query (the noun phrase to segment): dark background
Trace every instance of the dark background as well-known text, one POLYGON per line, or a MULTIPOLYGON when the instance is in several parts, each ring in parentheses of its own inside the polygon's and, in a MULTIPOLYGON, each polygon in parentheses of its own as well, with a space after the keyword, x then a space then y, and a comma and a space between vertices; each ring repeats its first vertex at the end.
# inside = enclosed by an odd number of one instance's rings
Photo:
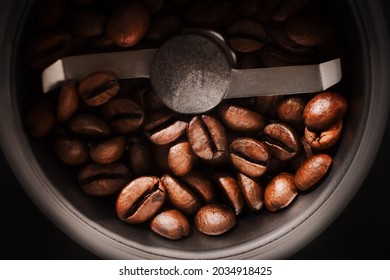
MULTIPOLYGON (((290 258, 293 259, 390 259, 390 184, 388 180, 390 170, 389 166, 390 150, 390 124, 388 123, 381 147, 369 173, 358 192, 351 202, 341 214, 321 235, 300 251, 290 258)), ((65 235, 45 217, 26 195, 17 181, 0 151, 0 188, 1 192, 0 199, 0 259, 98 259, 94 255, 87 251, 65 235)), ((386 13, 390 17, 390 1, 383 1, 386 13)))

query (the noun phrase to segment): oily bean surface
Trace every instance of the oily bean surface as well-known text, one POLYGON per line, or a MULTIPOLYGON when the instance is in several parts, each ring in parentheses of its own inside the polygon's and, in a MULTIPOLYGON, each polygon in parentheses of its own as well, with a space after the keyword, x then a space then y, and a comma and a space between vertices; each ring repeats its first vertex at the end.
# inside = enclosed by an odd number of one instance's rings
POLYGON ((283 172, 272 179, 268 184, 265 189, 264 197, 265 201, 265 205, 268 210, 272 212, 280 210, 289 206, 298 194, 298 190, 295 185, 294 180, 294 175, 284 172, 283 172))
POLYGON ((235 227, 237 223, 237 218, 233 211, 229 208, 225 206, 217 204, 208 204, 199 209, 195 216, 195 225, 198 230, 206 235, 210 235, 214 236, 223 234, 235 227))
POLYGON ((164 237, 174 240, 180 239, 184 237, 189 236, 191 232, 191 227, 189 222, 185 215, 179 211, 175 209, 171 209, 160 213, 151 221, 150 226, 151 230, 164 237))

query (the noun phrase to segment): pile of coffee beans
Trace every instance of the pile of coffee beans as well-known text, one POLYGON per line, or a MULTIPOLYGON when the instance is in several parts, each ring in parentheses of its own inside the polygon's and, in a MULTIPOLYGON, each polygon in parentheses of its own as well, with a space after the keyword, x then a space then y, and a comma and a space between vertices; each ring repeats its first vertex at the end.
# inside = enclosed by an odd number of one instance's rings
MULTIPOLYGON (((148 225, 155 233, 170 239, 179 239, 191 234, 193 224, 197 230, 207 235, 220 235, 235 227, 240 217, 250 212, 280 211, 291 204, 297 196, 319 185, 329 172, 343 128, 343 122, 348 106, 347 97, 335 87, 328 91, 310 94, 247 98, 224 101, 213 110, 197 115, 186 115, 173 112, 162 104, 147 79, 120 80, 113 74, 102 69, 97 69, 79 81, 66 80, 61 87, 46 94, 39 92, 24 114, 26 127, 33 137, 50 139, 52 150, 63 164, 73 166, 82 196, 116 197, 116 205, 112 205, 119 219, 126 223, 148 225)), ((297 0, 248 0, 244 1, 204 0, 199 1, 183 0, 39 0, 35 8, 34 27, 26 53, 28 64, 38 73, 58 59, 68 55, 150 48, 157 48, 166 41, 187 28, 210 29, 220 33, 237 56, 237 68, 272 67, 318 63, 342 56, 335 22, 321 1, 297 0)))

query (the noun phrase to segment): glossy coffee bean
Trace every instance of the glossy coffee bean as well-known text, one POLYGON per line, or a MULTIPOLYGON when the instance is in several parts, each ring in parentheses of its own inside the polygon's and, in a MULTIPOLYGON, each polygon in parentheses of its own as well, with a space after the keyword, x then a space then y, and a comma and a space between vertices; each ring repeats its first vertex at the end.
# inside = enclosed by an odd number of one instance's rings
POLYGON ((283 172, 278 175, 271 180, 266 187, 264 192, 265 206, 269 211, 274 212, 289 206, 297 195, 298 191, 295 185, 294 180, 294 176, 291 174, 283 172))
POLYGON ((238 182, 239 185, 244 198, 246 203, 252 212, 253 211, 258 211, 262 209, 264 205, 264 193, 263 189, 258 182, 257 182, 253 179, 241 173, 240 172, 237 176, 238 182))
POLYGON ((187 122, 178 119, 178 114, 170 110, 163 109, 156 112, 150 116, 145 122, 143 127, 146 135, 151 142, 158 145, 165 145, 173 142, 185 133, 186 129, 188 125, 187 122))
POLYGON ((175 35, 180 33, 182 25, 182 20, 180 16, 177 12, 169 11, 162 11, 153 16, 150 27, 148 31, 145 36, 145 40, 155 43, 161 43, 175 35))
POLYGON ((86 8, 81 9, 76 9, 70 12, 68 18, 67 26, 70 31, 72 35, 77 36, 88 37, 92 37, 102 35, 105 31, 105 27, 106 17, 104 13, 96 9, 86 8))
POLYGON ((219 105, 218 112, 221 118, 228 128, 238 132, 248 134, 255 133, 259 133, 265 126, 265 119, 258 113, 243 107, 232 105, 227 104, 219 105))
POLYGON ((230 148, 230 158, 233 165, 242 173, 251 177, 259 177, 264 174, 267 170, 270 160, 271 156, 269 151, 266 145, 259 141, 251 138, 237 138, 231 143, 230 148))
POLYGON ((291 40, 300 45, 312 47, 321 45, 329 42, 335 39, 336 35, 336 27, 334 23, 329 19, 323 16, 314 14, 302 14, 304 15, 299 15, 292 18, 286 22, 285 31, 287 35, 291 40))
POLYGON ((279 7, 272 13, 271 19, 275 21, 285 21, 291 17, 292 16, 298 13, 308 4, 309 0, 285 0, 280 2, 283 2, 277 6, 279 7))
POLYGON ((208 204, 199 209, 195 216, 195 220, 194 220, 196 228, 203 234, 215 236, 223 234, 227 232, 236 226, 237 222, 237 218, 233 211, 229 208, 225 206, 217 204, 208 204))
POLYGON ((54 150, 59 159, 63 162, 69 165, 80 165, 86 162, 89 156, 88 153, 88 147, 83 141, 76 139, 64 137, 60 137, 55 140, 54 145, 54 150))
POLYGON ((267 145, 273 156, 280 160, 289 160, 296 156, 299 151, 300 147, 300 141, 298 135, 293 128, 286 124, 282 123, 273 123, 268 125, 264 128, 263 132, 265 139, 264 143, 267 145))
POLYGON ((210 203, 214 202, 215 198, 215 195, 214 188, 211 182, 206 175, 205 175, 200 172, 195 170, 191 170, 191 172, 181 178, 183 182, 193 190, 201 200, 205 203, 210 203))
POLYGON ((294 181, 295 185, 300 191, 304 191, 312 187, 322 179, 327 173, 332 163, 332 159, 329 155, 325 154, 317 154, 311 157, 304 161, 300 168, 296 172, 294 181))
POLYGON ((106 103, 102 109, 102 116, 108 123, 114 132, 125 134, 132 132, 140 128, 144 121, 144 112, 140 106, 132 100, 128 99, 121 98, 119 99, 113 99, 106 103))
POLYGON ((114 138, 103 141, 92 145, 89 152, 91 159, 97 163, 102 164, 107 164, 112 163, 116 161, 124 154, 127 142, 125 137, 114 137, 114 138))
POLYGON ((277 107, 278 101, 280 100, 281 96, 259 96, 261 97, 256 97, 255 102, 255 107, 256 111, 266 118, 273 119, 276 117, 277 107))
MULTIPOLYGON (((312 51, 313 53, 313 48, 309 46, 303 46, 298 44, 288 37, 284 29, 283 29, 279 27, 272 26, 268 29, 269 33, 269 34, 272 39, 272 40, 277 46, 291 54, 309 55, 312 51)), ((288 54, 283 55, 286 57, 287 55, 288 54)))
POLYGON ((111 134, 110 128, 106 122, 98 116, 90 114, 77 114, 70 120, 68 124, 68 128, 72 133, 89 138, 108 138, 111 134))
POLYGON ((36 101, 28 108, 24 117, 25 124, 30 134, 34 137, 38 137, 38 138, 46 136, 54 128, 56 121, 54 105, 50 101, 46 99, 41 99, 36 101))
POLYGON ((57 111, 56 113, 57 117, 57 121, 61 123, 67 122, 77 111, 79 107, 79 96, 78 96, 76 83, 72 80, 66 80, 63 84, 59 93, 57 101, 57 111))
POLYGON ((345 97, 337 93, 331 92, 324 92, 318 94, 310 100, 308 102, 304 109, 303 115, 304 121, 308 128, 313 131, 322 131, 327 129, 334 124, 342 119, 346 112, 348 106, 347 101, 345 97))
POLYGON ((174 240, 177 240, 190 235, 191 231, 191 227, 189 222, 187 218, 179 211, 175 209, 171 209, 160 213, 151 221, 150 226, 151 230, 163 237, 174 240))
POLYGON ((226 200, 227 204, 229 204, 234 211, 235 215, 238 215, 242 213, 245 203, 245 201, 240 187, 238 182, 236 178, 229 174, 225 172, 218 172, 215 176, 216 181, 222 193, 226 200))
POLYGON ((116 203, 116 211, 119 219, 127 223, 132 224, 143 223, 149 220, 157 213, 164 203, 166 196, 164 186, 158 178, 153 176, 144 176, 133 180, 124 187, 119 194, 116 203))
POLYGON ((223 126, 218 120, 213 117, 206 115, 200 115, 194 117, 190 122, 187 129, 187 136, 193 150, 196 155, 203 159, 208 160, 213 160, 217 159, 221 157, 226 153, 228 148, 227 137, 225 130, 223 126))
POLYGON ((78 89, 79 94, 83 99, 88 106, 98 106, 102 105, 107 102, 113 97, 118 94, 120 86, 116 76, 109 72, 96 72, 89 75, 80 81, 78 89))
POLYGON ((112 195, 118 192, 123 188, 130 178, 130 172, 128 168, 124 165, 119 163, 114 163, 106 165, 102 165, 95 163, 91 163, 82 169, 79 173, 78 178, 79 184, 83 192, 89 195, 94 196, 107 196, 112 195))
POLYGON ((192 25, 199 27, 207 28, 211 27, 220 26, 225 24, 230 21, 230 20, 234 14, 233 5, 230 1, 212 0, 207 0, 203 1, 194 1, 191 3, 186 11, 185 16, 186 20, 192 25))
POLYGON ((302 97, 291 96, 289 97, 283 98, 278 102, 277 111, 277 115, 281 122, 288 124, 297 129, 302 129, 304 126, 303 113, 306 103, 305 99, 302 97))
POLYGON ((123 1, 118 5, 114 9, 109 16, 107 20, 106 27, 106 33, 109 38, 117 45, 121 47, 131 47, 137 44, 145 35, 149 27, 150 23, 150 17, 151 17, 149 9, 143 4, 137 1, 130 0, 132 1, 123 1))
POLYGON ((267 40, 267 36, 266 31, 263 25, 258 22, 254 20, 248 19, 242 19, 231 24, 228 28, 226 32, 228 37, 227 42, 232 50, 241 53, 247 53, 254 52, 259 50, 263 47, 267 40))
POLYGON ((134 137, 130 137, 128 141, 128 148, 129 162, 130 168, 135 177, 146 175, 151 173, 152 167, 152 158, 150 148, 145 141, 134 137))
POLYGON ((245 18, 249 18, 254 17, 261 12, 263 7, 262 4, 262 0, 236 0, 234 8, 235 8, 237 14, 241 17, 245 18))
POLYGON ((313 149, 320 150, 325 150, 330 148, 337 143, 341 136, 343 128, 343 121, 341 120, 326 130, 322 131, 310 131, 307 126, 304 133, 305 137, 306 140, 313 149))
POLYGON ((179 176, 183 176, 189 173, 193 167, 196 162, 197 157, 192 150, 190 143, 188 141, 184 141, 173 145, 169 150, 168 155, 168 164, 170 168, 174 175, 179 176))
POLYGON ((195 213, 199 208, 201 204, 195 193, 191 190, 184 184, 176 178, 172 176, 165 174, 167 175, 162 176, 161 181, 164 186, 166 190, 167 196, 168 201, 176 208, 182 212, 186 215, 191 215, 195 213))

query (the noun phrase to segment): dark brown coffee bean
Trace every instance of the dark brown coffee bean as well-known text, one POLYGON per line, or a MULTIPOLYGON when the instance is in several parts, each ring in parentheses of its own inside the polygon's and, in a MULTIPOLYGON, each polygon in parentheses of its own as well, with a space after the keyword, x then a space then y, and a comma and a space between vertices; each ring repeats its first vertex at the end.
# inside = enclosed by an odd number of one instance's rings
POLYGON ((150 12, 146 6, 136 1, 123 1, 118 5, 116 6, 109 16, 107 21, 106 28, 106 32, 108 37, 113 40, 115 44, 121 47, 130 47, 136 45, 145 35, 149 27, 150 23, 150 12))
POLYGON ((131 137, 128 142, 128 151, 130 168, 135 177, 146 175, 151 173, 152 168, 152 158, 150 148, 146 143, 146 141, 143 141, 137 138, 131 137))
POLYGON ((226 125, 231 129, 238 132, 243 133, 249 134, 254 133, 258 133, 264 128, 266 124, 264 118, 258 113, 243 107, 232 105, 227 104, 219 105, 218 111, 221 118, 226 125))
POLYGON ((259 57, 260 62, 263 67, 276 67, 289 66, 300 65, 315 64, 315 60, 310 55, 306 54, 301 54, 289 52, 279 47, 271 46, 263 48, 259 57))
POLYGON ((292 18, 286 22, 285 31, 287 35, 291 40, 300 45, 312 47, 321 45, 329 42, 335 39, 336 35, 336 27, 334 23, 329 19, 324 16, 316 14, 303 14, 292 18))
POLYGON ((264 193, 265 205, 269 211, 274 212, 289 206, 297 195, 298 191, 295 185, 294 180, 294 176, 291 174, 283 172, 272 179, 268 184, 266 188, 264 193))
POLYGON ((248 19, 243 19, 233 23, 229 26, 226 32, 228 37, 227 42, 233 51, 244 53, 248 53, 257 51, 263 47, 267 39, 266 31, 263 25, 258 22, 254 20, 248 19))
POLYGON ((59 159, 63 162, 70 165, 80 165, 86 162, 88 158, 88 148, 86 144, 81 140, 64 137, 60 137, 55 140, 54 145, 54 150, 59 159))
POLYGON ((196 162, 197 157, 192 150, 190 143, 186 141, 175 144, 169 149, 168 158, 168 164, 172 172, 177 176, 183 176, 189 173, 193 167, 196 162))
POLYGON ((65 56, 73 49, 74 43, 73 38, 70 33, 63 31, 52 31, 38 36, 28 43, 27 58, 29 64, 32 68, 40 70, 46 68, 57 60, 65 56))
POLYGON ((268 125, 264 128, 263 132, 265 139, 264 143, 267 145, 273 156, 280 160, 286 161, 291 159, 296 156, 299 151, 300 147, 299 137, 293 128, 286 124, 282 123, 273 123, 268 125))
POLYGON ((102 119, 95 115, 89 114, 78 114, 71 119, 68 124, 68 129, 73 133, 90 138, 106 138, 110 136, 111 132, 109 127, 107 123, 102 119))
POLYGON ((79 97, 77 91, 77 87, 75 82, 71 80, 66 80, 63 84, 59 93, 57 103, 57 120, 62 123, 66 122, 75 114, 79 107, 79 97))
POLYGON ((150 141, 158 145, 165 145, 173 142, 185 133, 188 123, 184 121, 178 120, 178 114, 170 110, 163 109, 156 112, 149 117, 145 122, 143 127, 146 135, 150 141))
POLYGON ((172 210, 167 210, 159 214, 151 221, 150 226, 151 230, 160 235, 169 239, 177 240, 190 235, 191 231, 191 227, 189 222, 187 218, 179 211, 175 209, 170 209, 172 210))
POLYGON ((237 222, 236 216, 232 210, 222 205, 216 204, 208 204, 199 209, 195 217, 195 225, 198 230, 203 234, 215 236, 220 235, 227 232, 236 226, 237 222))
POLYGON ((85 8, 83 9, 77 9, 73 10, 69 13, 69 17, 67 23, 67 25, 72 35, 76 36, 91 37, 102 35, 105 31, 105 24, 106 18, 105 14, 98 10, 89 8, 85 8))
POLYGON ((281 99, 278 103, 277 110, 277 115, 280 120, 284 123, 288 124, 295 128, 300 130, 304 128, 303 113, 306 103, 305 99, 303 97, 292 96, 286 97, 281 99))
POLYGON ((83 168, 79 173, 78 178, 79 184, 83 192, 89 195, 94 196, 107 196, 112 195, 118 192, 123 188, 130 178, 130 172, 126 166, 122 164, 118 163, 114 163, 106 165, 101 165, 96 163, 92 163, 83 168))
MULTIPOLYGON (((279 27, 270 27, 268 30, 271 38, 276 45, 290 53, 294 54, 309 55, 313 50, 311 47, 307 46, 303 46, 298 44, 288 37, 285 31, 279 27)), ((284 55, 286 57, 287 55, 288 54, 284 55)))
POLYGON ((203 159, 208 160, 212 160, 217 159, 221 157, 226 154, 228 146, 226 133, 224 128, 222 124, 216 119, 210 116, 206 115, 202 115, 200 116, 196 116, 191 120, 187 129, 187 135, 192 148, 196 155, 203 159))
POLYGON ((166 190, 167 196, 168 201, 176 208, 182 212, 187 215, 192 215, 198 210, 201 205, 200 201, 194 193, 182 183, 177 179, 169 175, 165 175, 161 177, 161 181, 164 186, 166 190))
POLYGON ((66 0, 38 0, 37 3, 36 18, 38 27, 44 29, 52 29, 58 26, 63 18, 65 14, 66 10, 66 0))
POLYGON ((338 142, 339 138, 340 139, 343 127, 343 121, 341 120, 326 130, 322 131, 310 131, 307 126, 305 129, 305 138, 306 140, 313 149, 320 150, 324 150, 328 149, 338 142))
POLYGON ((277 108, 277 104, 281 96, 259 96, 261 97, 256 97, 255 102, 255 107, 256 111, 260 113, 263 116, 270 119, 274 119, 276 116, 277 108))
POLYGON ((251 177, 259 177, 264 174, 267 170, 270 159, 271 158, 270 153, 266 145, 261 142, 254 139, 248 138, 238 138, 232 142, 230 146, 230 158, 233 165, 242 173, 251 177))
POLYGON ((198 171, 194 170, 191 170, 191 172, 181 178, 186 184, 188 186, 193 190, 204 203, 210 203, 214 202, 215 198, 214 189, 212 184, 207 177, 198 171))
POLYGON ((182 22, 181 18, 177 12, 171 11, 163 11, 153 16, 150 27, 148 31, 145 36, 145 39, 154 43, 161 43, 166 40, 179 33, 182 26, 182 22))
POLYGON ((332 163, 332 159, 329 155, 325 154, 316 154, 305 161, 297 171, 295 175, 295 185, 300 191, 304 191, 312 187, 323 178, 328 171, 332 163))
POLYGON ((148 7, 152 14, 153 14, 161 10, 164 5, 166 1, 164 0, 143 0, 144 4, 148 7))
POLYGON ((89 75, 80 81, 78 90, 79 94, 89 106, 98 106, 102 105, 107 102, 113 97, 118 94, 120 88, 119 83, 116 76, 109 72, 96 72, 89 75))
POLYGON ((165 189, 159 178, 152 176, 144 176, 133 180, 122 189, 116 201, 116 209, 118 217, 123 221, 130 224, 143 223, 149 220, 157 213, 162 206, 166 198, 165 189))
POLYGON ((308 4, 309 0, 285 0, 280 4, 279 4, 278 8, 272 13, 272 17, 271 18, 276 21, 285 21, 291 17, 292 16, 298 13, 308 4))
POLYGON ((25 124, 31 135, 38 138, 46 136, 54 127, 56 122, 54 105, 50 101, 46 99, 41 99, 36 101, 28 108, 26 113, 24 117, 25 124))
POLYGON ((231 18, 234 18, 234 12, 233 5, 230 1, 216 0, 204 0, 202 1, 193 1, 188 8, 185 15, 186 18, 189 23, 198 27, 205 27, 203 28, 211 27, 220 26, 225 24, 231 20, 231 18))
POLYGON ((236 0, 235 3, 235 7, 234 5, 237 14, 241 17, 248 18, 254 17, 262 11, 262 0, 236 0))
POLYGON ((262 209, 264 205, 264 193, 263 189, 258 182, 257 182, 253 179, 241 173, 239 173, 237 177, 240 188, 247 205, 251 210, 252 211, 258 211, 262 209))
POLYGON ((144 121, 144 113, 142 109, 138 104, 131 100, 122 98, 120 99, 113 99, 108 102, 104 106, 102 110, 102 115, 104 119, 108 122, 113 131, 118 132, 116 133, 126 134, 134 131, 141 127, 144 121))
POLYGON ((337 93, 331 92, 324 92, 318 94, 310 100, 307 104, 304 109, 303 115, 304 121, 308 128, 313 131, 320 131, 327 130, 331 126, 340 121, 346 113, 348 105, 347 101, 345 97, 337 93))
POLYGON ((220 172, 216 174, 215 173, 215 178, 220 189, 225 197, 226 201, 231 207, 234 211, 235 214, 238 215, 242 213, 245 203, 245 201, 238 182, 236 178, 235 178, 229 174, 224 172, 220 172))
POLYGON ((92 146, 89 153, 92 160, 93 160, 97 163, 102 164, 107 164, 112 163, 118 160, 122 156, 125 151, 126 145, 126 141, 125 137, 116 137, 111 139, 103 141, 93 145, 92 146))

